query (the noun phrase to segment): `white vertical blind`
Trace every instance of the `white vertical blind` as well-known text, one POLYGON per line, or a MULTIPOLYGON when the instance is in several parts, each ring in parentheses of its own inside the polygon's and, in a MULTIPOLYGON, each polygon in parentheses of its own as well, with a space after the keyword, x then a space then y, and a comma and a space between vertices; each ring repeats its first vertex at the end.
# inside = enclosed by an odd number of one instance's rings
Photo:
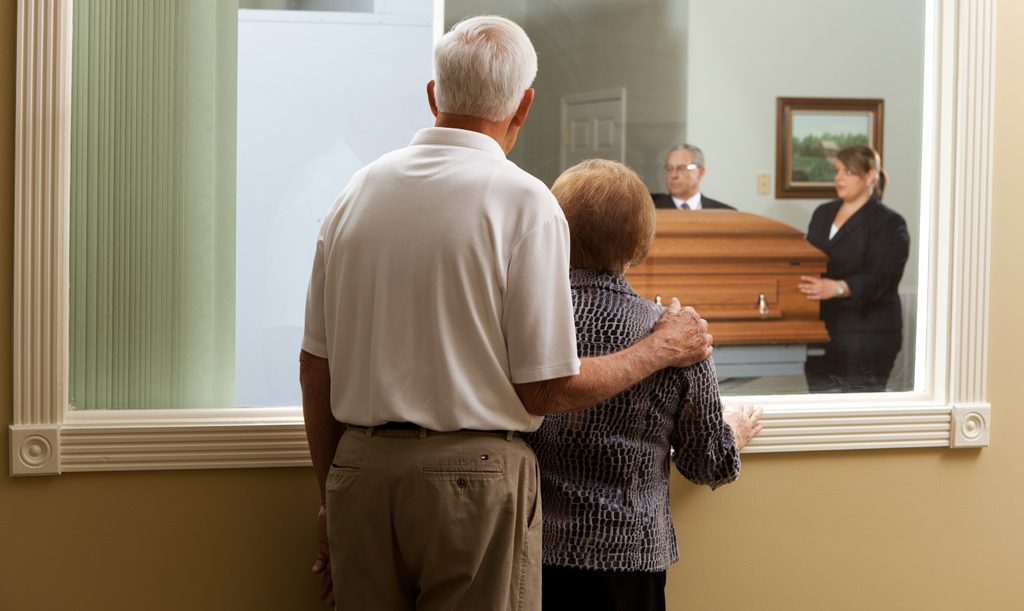
POLYGON ((140 3, 117 0, 79 0, 74 3, 73 32, 70 277, 70 403, 77 409, 121 409, 229 407, 234 405, 235 100, 236 96, 237 3, 223 0, 149 0, 140 3))

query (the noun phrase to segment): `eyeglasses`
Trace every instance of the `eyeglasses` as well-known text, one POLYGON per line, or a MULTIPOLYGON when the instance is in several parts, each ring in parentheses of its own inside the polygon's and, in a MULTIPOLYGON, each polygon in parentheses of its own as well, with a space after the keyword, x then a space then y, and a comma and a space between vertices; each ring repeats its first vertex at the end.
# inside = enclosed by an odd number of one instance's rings
POLYGON ((683 165, 665 165, 664 168, 667 173, 671 173, 689 171, 694 171, 698 170, 700 166, 694 163, 691 163, 683 165))

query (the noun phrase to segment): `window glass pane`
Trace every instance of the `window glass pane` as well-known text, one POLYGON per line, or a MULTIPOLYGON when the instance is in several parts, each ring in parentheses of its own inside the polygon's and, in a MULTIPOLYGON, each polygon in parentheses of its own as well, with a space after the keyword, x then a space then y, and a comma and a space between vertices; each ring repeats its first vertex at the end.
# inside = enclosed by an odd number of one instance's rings
POLYGON ((361 12, 370 13, 374 12, 375 0, 239 0, 239 8, 257 10, 293 10, 316 11, 361 12))
MULTIPOLYGON (((467 16, 485 13, 505 14, 521 23, 538 50, 539 62, 535 101, 511 158, 550 185, 562 170, 583 157, 606 157, 624 162, 639 173, 652 193, 668 194, 667 155, 672 147, 686 142, 698 146, 706 156, 699 189, 704 199, 713 199, 805 234, 815 208, 835 197, 830 174, 824 181, 829 193, 806 199, 776 196, 776 102, 784 97, 883 99, 882 160, 890 179, 882 201, 907 221, 911 250, 898 291, 901 304, 894 309, 896 319, 902 319, 902 345, 888 381, 888 391, 914 388, 918 279, 926 274, 919 268, 923 134, 926 0, 893 3, 886 0, 866 0, 854 6, 837 0, 794 0, 786 2, 748 2, 732 0, 516 0, 448 0, 445 5, 446 28, 467 16), (609 108, 609 96, 619 101, 619 108, 609 108)), ((807 394, 803 362, 823 349, 794 337, 790 339, 718 341, 715 355, 724 394, 807 394)), ((777 314, 782 295, 806 301, 793 285, 768 283, 771 290, 719 291, 723 301, 699 308, 711 321, 712 332, 734 323, 740 305, 756 318, 759 293, 766 293, 769 317, 777 314)), ((716 271, 716 262, 704 259, 673 262, 712 280, 698 287, 706 294, 711 283, 731 281, 716 271)), ((766 277, 753 272, 731 282, 763 287, 766 277)), ((663 297, 679 296, 683 303, 697 303, 694 293, 664 291, 663 297)), ((739 241, 734 252, 742 252, 754 243, 739 241)), ((641 294, 653 299, 655 290, 641 294)))
POLYGON ((324 214, 355 171, 385 153, 408 143, 417 129, 432 124, 425 91, 432 69, 432 34, 429 14, 367 22, 341 13, 321 14, 316 21, 297 20, 284 11, 241 11, 239 22, 237 329, 236 392, 239 405, 258 406, 300 404, 297 361, 303 327, 305 298, 317 233, 324 214))
MULTIPOLYGON (((408 0, 345 1, 247 0, 243 3, 179 0, 127 3, 110 0, 80 0, 75 3, 72 164, 70 399, 77 409, 295 405, 299 402, 296 362, 307 278, 318 221, 356 168, 407 142, 417 128, 430 124, 423 88, 430 75, 431 3, 408 0)), ((701 191, 747 212, 805 231, 812 211, 825 200, 782 199, 761 191, 762 177, 772 181, 775 164, 775 101, 782 96, 877 98, 885 100, 883 162, 891 177, 884 201, 906 219, 913 247, 899 289, 904 327, 888 390, 913 389, 919 261, 925 0, 894 5, 876 0, 851 13, 843 3, 802 0, 782 6, 704 0, 506 1, 448 0, 446 26, 470 14, 505 13, 523 25, 540 53, 537 100, 511 158, 549 185, 568 162, 563 148, 578 141, 563 117, 565 102, 595 93, 620 92, 621 125, 603 122, 591 141, 612 150, 589 155, 620 158, 639 172, 653 194, 667 192, 665 161, 669 147, 686 141, 699 145, 708 159, 701 191), (901 15, 879 22, 873 15, 894 10, 901 15)), ((725 394, 807 393, 801 362, 819 347, 795 344, 720 345, 716 354, 725 394), (742 367, 766 362, 757 374, 742 367)))
POLYGON ((77 408, 104 409, 188 407, 218 407, 232 404, 234 383, 234 216, 236 16, 229 3, 200 0, 169 0, 129 3, 112 0, 79 0, 74 5, 71 226, 70 403, 77 408))
POLYGON ((81 0, 75 3, 74 27, 72 125, 70 402, 75 409, 213 408, 299 404, 297 360, 307 282, 319 220, 354 171, 386 151, 406 144, 417 128, 430 124, 424 88, 431 75, 431 7, 400 2, 377 2, 378 16, 342 12, 242 11, 231 1, 183 0, 126 3, 115 0, 81 0))

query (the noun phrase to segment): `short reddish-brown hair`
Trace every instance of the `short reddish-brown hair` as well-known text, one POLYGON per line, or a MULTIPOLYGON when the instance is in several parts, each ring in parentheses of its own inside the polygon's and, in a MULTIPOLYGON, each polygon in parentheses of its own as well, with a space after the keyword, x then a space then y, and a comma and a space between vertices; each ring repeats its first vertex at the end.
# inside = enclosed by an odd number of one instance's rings
POLYGON ((623 164, 603 159, 585 160, 563 172, 553 185, 552 190, 566 217, 570 231, 570 265, 574 268, 622 273, 627 266, 641 263, 646 257, 654 235, 656 214, 651 197, 644 183, 634 171, 623 164))

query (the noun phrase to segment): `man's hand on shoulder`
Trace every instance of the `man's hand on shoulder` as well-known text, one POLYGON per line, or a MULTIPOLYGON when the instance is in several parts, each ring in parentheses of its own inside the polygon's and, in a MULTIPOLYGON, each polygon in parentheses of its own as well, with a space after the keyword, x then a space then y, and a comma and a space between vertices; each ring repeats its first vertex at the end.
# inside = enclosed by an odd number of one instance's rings
POLYGON ((652 336, 659 340, 659 346, 666 350, 668 361, 666 366, 686 367, 704 360, 711 356, 713 339, 712 335, 707 333, 708 325, 691 306, 682 307, 678 299, 674 298, 654 328, 652 336))
POLYGON ((589 407, 623 391, 648 376, 669 366, 684 367, 704 360, 711 355, 712 336, 707 333, 707 323, 690 307, 682 308, 678 300, 675 298, 657 323, 651 335, 623 350, 607 355, 582 359, 578 375, 546 380, 514 384, 516 392, 528 412, 535 415, 568 412, 589 407))

